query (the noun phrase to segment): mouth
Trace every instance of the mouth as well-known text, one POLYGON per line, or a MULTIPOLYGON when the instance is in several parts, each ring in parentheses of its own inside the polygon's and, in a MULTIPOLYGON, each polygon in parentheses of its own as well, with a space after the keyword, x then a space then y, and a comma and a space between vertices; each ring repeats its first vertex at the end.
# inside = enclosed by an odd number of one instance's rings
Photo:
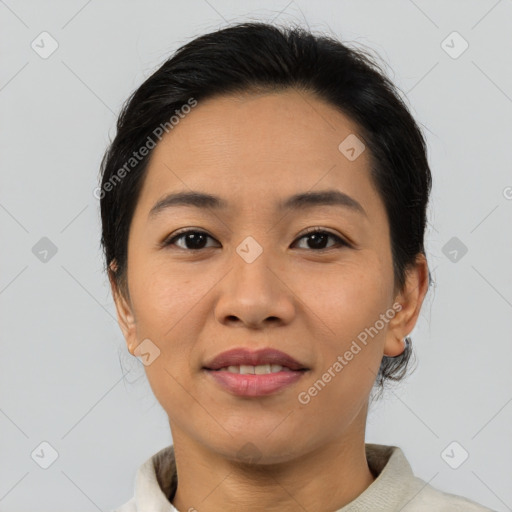
POLYGON ((289 355, 279 350, 268 348, 254 351, 244 348, 235 348, 220 354, 205 364, 203 368, 209 370, 226 370, 235 373, 235 369, 239 369, 237 373, 250 374, 248 373, 260 374, 271 373, 279 371, 285 368, 292 371, 309 369, 289 355))
POLYGON ((239 396, 253 397, 269 395, 280 391, 298 381, 309 369, 289 355, 274 349, 264 349, 257 351, 250 351, 244 348, 239 348, 222 353, 203 366, 203 371, 213 379, 216 384, 220 385, 222 389, 232 394, 239 396))
POLYGON ((231 373, 246 375, 263 375, 267 374, 283 372, 302 371, 308 370, 304 368, 297 370, 293 370, 288 367, 277 364, 264 364, 262 365, 230 365, 226 367, 222 367, 217 369, 207 368, 203 369, 219 372, 224 371, 231 373))

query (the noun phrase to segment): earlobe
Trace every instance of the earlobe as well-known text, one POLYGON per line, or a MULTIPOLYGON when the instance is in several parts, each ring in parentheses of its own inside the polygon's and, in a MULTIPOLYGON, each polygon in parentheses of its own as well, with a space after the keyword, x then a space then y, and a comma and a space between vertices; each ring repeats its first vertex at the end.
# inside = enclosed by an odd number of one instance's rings
POLYGON ((131 354, 137 345, 136 340, 136 323, 132 308, 129 302, 120 289, 119 284, 114 273, 117 269, 115 259, 109 267, 109 279, 116 310, 118 322, 123 334, 129 350, 131 354))
POLYGON ((384 351, 384 355, 390 357, 397 357, 405 351, 407 344, 406 338, 401 339, 394 337, 394 338, 386 340, 384 351))
POLYGON ((404 288, 395 299, 396 303, 400 304, 400 308, 393 319, 390 322, 384 349, 384 355, 391 357, 395 357, 404 352, 407 342, 405 339, 410 332, 414 329, 421 309, 424 298, 428 289, 429 280, 428 265, 424 254, 419 254, 415 263, 412 267, 408 269, 404 288))

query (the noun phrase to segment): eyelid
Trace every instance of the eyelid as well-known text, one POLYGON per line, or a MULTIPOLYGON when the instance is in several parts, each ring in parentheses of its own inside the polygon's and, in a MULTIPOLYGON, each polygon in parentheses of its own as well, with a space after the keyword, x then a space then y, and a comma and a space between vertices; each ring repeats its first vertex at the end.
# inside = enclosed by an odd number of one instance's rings
MULTIPOLYGON (((196 228, 192 226, 192 227, 183 228, 178 230, 170 235, 164 238, 164 240, 158 245, 164 248, 170 245, 174 245, 174 241, 180 237, 189 233, 196 233, 203 234, 214 240, 218 242, 215 238, 202 228, 196 228)), ((189 249, 183 249, 184 251, 188 251, 193 252, 189 249)), ((178 249, 182 249, 180 246, 178 249)), ((198 252, 199 250, 194 251, 198 252)))
POLYGON ((338 240, 337 245, 317 250, 311 250, 314 252, 320 252, 327 251, 331 249, 335 249, 340 246, 353 247, 352 243, 348 241, 345 237, 333 232, 329 229, 321 226, 315 226, 310 228, 298 235, 294 242, 299 240, 308 235, 316 233, 324 233, 338 240))
MULTIPOLYGON (((324 252, 341 247, 353 247, 353 244, 344 237, 328 229, 321 226, 314 226, 299 234, 294 240, 292 245, 308 235, 316 233, 324 233, 336 239, 337 239, 337 244, 333 246, 322 249, 308 249, 313 252, 324 252)), ((219 243, 215 238, 202 228, 187 227, 179 230, 166 237, 159 245, 164 248, 171 245, 175 245, 174 241, 180 237, 191 232, 205 235, 219 243)), ((200 252, 200 251, 212 247, 208 247, 201 249, 184 249, 180 247, 176 248, 189 252, 200 252)))

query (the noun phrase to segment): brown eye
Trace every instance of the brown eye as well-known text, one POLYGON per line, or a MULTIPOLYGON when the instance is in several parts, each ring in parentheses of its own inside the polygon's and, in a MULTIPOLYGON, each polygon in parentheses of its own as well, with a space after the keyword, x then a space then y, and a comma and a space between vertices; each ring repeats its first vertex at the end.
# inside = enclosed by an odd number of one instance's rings
POLYGON ((195 230, 189 230, 180 233, 165 241, 163 245, 166 246, 176 245, 178 247, 182 249, 189 250, 198 250, 206 248, 206 243, 208 238, 213 239, 211 236, 204 232, 195 230), (184 246, 177 245, 175 242, 183 240, 184 246))
MULTIPOLYGON (((186 230, 175 235, 163 242, 162 246, 175 246, 183 250, 198 251, 202 249, 213 247, 207 245, 208 239, 215 240, 205 232, 197 230, 186 230)), ((326 250, 335 247, 349 247, 349 244, 340 237, 326 230, 316 228, 308 232, 297 239, 298 240, 306 239, 308 246, 303 248, 319 251, 326 250), (335 243, 327 246, 329 239, 334 240, 335 243)))
POLYGON ((313 249, 318 251, 332 248, 338 246, 350 246, 342 238, 330 232, 324 230, 318 229, 314 229, 297 239, 299 240, 308 239, 308 245, 310 246, 305 248, 313 249), (335 244, 328 247, 325 246, 329 238, 335 240, 335 244))

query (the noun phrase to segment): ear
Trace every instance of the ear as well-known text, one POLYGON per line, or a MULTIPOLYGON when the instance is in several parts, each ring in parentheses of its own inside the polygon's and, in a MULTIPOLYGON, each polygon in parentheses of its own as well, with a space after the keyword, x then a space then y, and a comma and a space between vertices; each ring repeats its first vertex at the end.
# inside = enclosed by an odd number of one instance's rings
POLYGON ((397 312, 388 325, 388 329, 384 349, 384 355, 393 357, 401 354, 405 349, 404 338, 412 331, 415 326, 426 294, 428 290, 429 278, 428 265, 424 254, 420 254, 417 258, 415 264, 407 270, 406 279, 406 283, 403 290, 396 296, 394 308, 397 312))
POLYGON ((128 290, 121 290, 116 280, 117 263, 114 259, 109 266, 108 274, 112 292, 116 308, 118 323, 123 333, 129 352, 133 355, 134 351, 138 344, 136 333, 136 322, 130 299, 128 295, 128 290))

